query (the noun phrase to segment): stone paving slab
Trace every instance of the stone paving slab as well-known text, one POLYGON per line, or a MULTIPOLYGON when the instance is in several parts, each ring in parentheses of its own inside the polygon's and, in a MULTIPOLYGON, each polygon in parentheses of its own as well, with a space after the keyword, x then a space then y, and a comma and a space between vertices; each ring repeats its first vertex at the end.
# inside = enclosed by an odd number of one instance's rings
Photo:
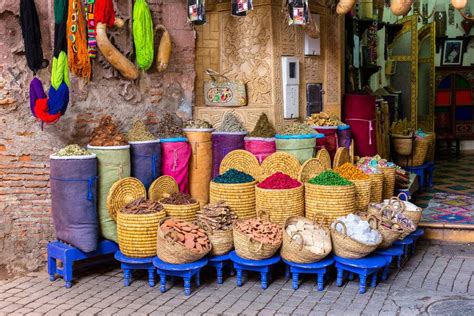
POLYGON ((235 277, 228 277, 221 286, 215 282, 213 270, 204 270, 203 275, 203 285, 199 288, 195 288, 189 297, 184 296, 182 282, 179 281, 165 293, 160 293, 158 286, 154 288, 148 287, 145 275, 139 275, 129 287, 124 287, 121 271, 115 267, 90 270, 79 275, 72 289, 64 289, 64 282, 59 279, 51 283, 46 273, 37 273, 24 277, 0 281, 0 315, 191 315, 379 315, 463 315, 474 314, 474 245, 458 245, 421 241, 414 256, 404 263, 402 269, 392 271, 389 280, 379 283, 375 289, 369 288, 366 294, 358 294, 358 282, 347 282, 341 287, 337 287, 334 282, 329 283, 323 291, 317 292, 314 276, 303 278, 299 290, 293 291, 291 281, 283 278, 283 272, 276 275, 266 291, 261 289, 258 275, 252 274, 242 287, 237 287, 235 277))

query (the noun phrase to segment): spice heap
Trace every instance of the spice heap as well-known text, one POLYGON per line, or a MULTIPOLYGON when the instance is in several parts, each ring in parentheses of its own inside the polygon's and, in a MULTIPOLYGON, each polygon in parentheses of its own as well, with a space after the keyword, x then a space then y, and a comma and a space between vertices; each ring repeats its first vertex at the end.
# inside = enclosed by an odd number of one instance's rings
POLYGON ((274 224, 270 222, 259 219, 255 218, 236 222, 235 227, 237 230, 247 235, 254 240, 262 243, 267 244, 277 245, 281 243, 282 239, 282 229, 280 225, 274 224))
POLYGON ((213 179, 213 182, 218 183, 235 184, 252 182, 256 180, 251 176, 243 172, 239 171, 235 169, 230 169, 223 174, 218 176, 213 179))
MULTIPOLYGON (((363 157, 359 159, 357 163, 358 167, 360 166, 360 168, 364 170, 371 169, 377 170, 378 168, 393 167, 397 167, 397 165, 392 162, 390 162, 387 160, 382 158, 378 155, 377 155, 373 157, 363 157)), ((369 171, 366 173, 375 173, 369 171)))
POLYGON ((127 140, 124 134, 120 132, 117 125, 113 120, 111 116, 105 116, 100 119, 99 125, 93 130, 89 143, 89 144, 93 146, 119 146, 128 144, 127 140))
POLYGON ((346 179, 349 180, 365 180, 369 179, 369 176, 363 172, 354 165, 353 164, 348 162, 340 166, 333 170, 336 172, 346 179))
POLYGON ((212 124, 207 121, 199 119, 195 119, 197 120, 188 120, 185 124, 185 128, 196 129, 206 129, 213 128, 212 124))
POLYGON ((323 172, 317 176, 309 180, 309 183, 314 184, 321 185, 325 185, 342 186, 351 185, 352 183, 337 173, 332 170, 328 170, 323 172))
POLYGON ((291 189, 296 188, 302 185, 301 182, 300 182, 281 172, 277 172, 272 175, 268 177, 258 185, 259 188, 266 189, 291 189))
POLYGON ((164 209, 162 205, 158 202, 150 200, 146 200, 145 198, 140 198, 128 204, 122 209, 120 211, 121 213, 126 214, 150 214, 157 213, 164 210, 162 209, 164 209))
POLYGON ((302 135, 317 134, 317 132, 307 124, 295 122, 288 126, 283 129, 280 133, 280 135, 302 135))
POLYGON ((243 123, 240 119, 234 112, 230 111, 231 112, 226 112, 223 118, 223 120, 221 124, 216 130, 218 132, 247 132, 246 128, 244 127, 243 123))
POLYGON ((211 244, 209 239, 204 230, 193 224, 182 220, 172 219, 167 219, 161 224, 160 228, 165 235, 165 238, 170 241, 176 242, 182 245, 188 249, 195 252, 201 252, 210 250, 211 244))
MULTIPOLYGON (((355 240, 368 245, 374 245, 378 244, 381 240, 381 236, 380 232, 370 227, 369 223, 358 216, 353 214, 349 214, 344 217, 338 218, 338 220, 344 223, 346 227, 346 235, 355 240)), ((331 224, 338 232, 343 233, 343 229, 342 225, 334 225, 335 223, 331 224)))
POLYGON ((234 222, 237 218, 236 214, 232 211, 228 207, 225 202, 221 201, 215 204, 209 204, 205 206, 201 210, 197 212, 197 218, 198 222, 204 222, 210 226, 212 230, 220 230, 227 231, 231 229, 234 222))
POLYGON ((305 121, 307 125, 316 126, 339 126, 346 125, 342 122, 341 122, 337 116, 328 114, 329 113, 322 112, 318 113, 314 113, 309 117, 307 117, 305 121))
POLYGON ((62 156, 60 157, 67 156, 78 156, 91 155, 91 152, 90 152, 86 149, 76 144, 72 144, 60 149, 56 154, 55 152, 54 156, 62 156))
POLYGON ((183 123, 181 119, 177 116, 169 113, 166 113, 157 125, 156 134, 159 138, 175 138, 184 136, 182 129, 183 123))
POLYGON ((169 197, 165 197, 159 201, 164 204, 181 205, 194 204, 198 202, 188 194, 187 194, 180 192, 173 192, 169 197))
POLYGON ((262 113, 259 118, 256 124, 254 130, 247 136, 251 137, 270 138, 271 138, 275 136, 276 132, 273 126, 269 121, 267 115, 264 113, 262 113))
POLYGON ((128 141, 147 141, 154 140, 156 139, 152 133, 151 133, 143 122, 143 121, 138 120, 134 122, 133 121, 132 128, 128 131, 127 136, 128 141))
POLYGON ((302 220, 299 220, 294 224, 287 225, 286 232, 294 241, 301 242, 301 237, 303 244, 304 248, 316 254, 320 254, 324 253, 325 249, 330 248, 330 243, 331 241, 328 232, 313 225, 308 223, 306 223, 302 220))

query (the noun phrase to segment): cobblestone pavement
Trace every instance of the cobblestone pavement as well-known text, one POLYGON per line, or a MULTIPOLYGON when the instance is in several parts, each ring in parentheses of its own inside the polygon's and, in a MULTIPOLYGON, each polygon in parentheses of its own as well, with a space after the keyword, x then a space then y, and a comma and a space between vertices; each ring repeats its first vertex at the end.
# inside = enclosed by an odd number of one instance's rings
POLYGON ((185 297, 180 282, 162 295, 158 287, 149 288, 143 276, 128 287, 123 287, 121 272, 116 267, 99 273, 82 274, 75 285, 70 289, 65 289, 63 280, 49 281, 47 275, 43 273, 0 282, 0 315, 8 314, 49 315, 113 315, 147 315, 198 315, 202 314, 215 315, 221 314, 270 315, 276 314, 311 315, 416 315, 472 315, 474 310, 474 246, 468 245, 433 243, 422 241, 418 246, 416 254, 405 263, 401 270, 392 272, 388 281, 382 282, 374 289, 369 289, 365 295, 358 294, 358 282, 348 282, 342 287, 337 287, 332 281, 324 291, 319 292, 315 289, 314 278, 303 279, 299 289, 294 291, 291 286, 291 281, 284 279, 280 273, 265 291, 261 289, 256 275, 250 275, 250 279, 240 288, 236 287, 234 277, 229 277, 222 286, 215 283, 213 271, 204 271, 203 284, 199 289, 193 289, 192 295, 185 297))

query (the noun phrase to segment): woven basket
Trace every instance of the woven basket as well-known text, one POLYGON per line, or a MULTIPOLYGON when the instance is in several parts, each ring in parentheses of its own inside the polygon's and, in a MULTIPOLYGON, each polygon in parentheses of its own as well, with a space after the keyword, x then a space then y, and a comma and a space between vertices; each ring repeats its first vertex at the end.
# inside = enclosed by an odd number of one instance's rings
POLYGON ((311 219, 315 219, 318 223, 322 223, 326 228, 336 219, 340 217, 354 212, 356 207, 355 191, 355 187, 353 184, 345 186, 331 186, 317 185, 309 183, 305 183, 305 202, 306 206, 305 217, 311 219))
POLYGON ((179 205, 162 203, 160 200, 160 202, 163 206, 166 212, 166 215, 173 218, 191 222, 195 220, 196 218, 196 213, 200 210, 200 206, 199 202, 189 204, 179 205))
POLYGON ((351 161, 348 149, 344 147, 339 147, 336 152, 334 158, 333 164, 332 165, 333 169, 334 169, 346 163, 351 161))
POLYGON ((264 210, 269 216, 271 222, 283 225, 288 218, 292 216, 304 216, 305 209, 304 206, 304 186, 302 185, 296 188, 288 189, 267 189, 259 188, 257 184, 255 189, 256 199, 256 208, 257 214, 264 210))
POLYGON ((288 175, 294 179, 298 178, 299 170, 300 172, 301 165, 297 158, 294 156, 285 152, 275 152, 269 156, 263 161, 261 166, 263 179, 267 178, 277 172, 281 172, 288 175))
POLYGON ((249 183, 233 184, 217 183, 211 180, 210 189, 210 203, 216 203, 220 201, 224 201, 232 211, 236 214, 239 219, 246 219, 256 217, 255 185, 258 182, 254 181, 249 183))
POLYGON ((331 158, 329 153, 325 148, 321 148, 317 153, 315 158, 319 160, 325 169, 326 170, 327 170, 331 169, 332 165, 331 158))
POLYGON ((383 191, 384 177, 382 173, 378 174, 369 174, 369 176, 371 183, 371 195, 370 202, 373 203, 380 203, 382 200, 383 191))
POLYGON ((325 171, 325 169, 319 160, 315 158, 313 158, 308 160, 301 166, 300 171, 298 176, 298 180, 303 183, 307 182, 311 179, 317 176, 324 171, 325 171))
POLYGON ((367 211, 371 196, 371 182, 370 178, 365 180, 349 180, 354 184, 355 190, 355 199, 356 203, 355 208, 356 211, 364 212, 367 211))
POLYGON ((425 138, 416 138, 414 142, 412 155, 408 156, 399 156, 397 160, 397 164, 401 166, 421 166, 425 162, 428 150, 429 145, 430 141, 425 138))
POLYGON ((110 215, 114 221, 117 221, 117 214, 123 207, 139 198, 146 198, 146 190, 144 186, 141 181, 135 178, 131 177, 127 177, 119 180, 114 183, 111 187, 108 193, 106 201, 106 206, 108 210, 110 215))
MULTIPOLYGON (((288 261, 292 262, 301 263, 311 263, 320 261, 324 258, 331 252, 332 248, 330 234, 329 230, 323 226, 319 226, 319 229, 325 230, 328 234, 327 240, 323 240, 324 249, 323 253, 318 254, 311 251, 305 248, 304 247, 303 243, 299 243, 293 239, 286 231, 287 226, 295 223, 301 220, 306 223, 318 226, 317 224, 310 220, 304 217, 295 216, 287 219, 284 226, 283 235, 283 239, 282 246, 280 252, 281 257, 288 261)), ((300 239, 303 241, 303 238, 300 239)))
POLYGON ((383 177, 383 188, 382 199, 390 199, 394 194, 395 185, 396 177, 396 168, 394 167, 383 167, 379 169, 382 171, 383 177))
POLYGON ((158 226, 160 222, 167 214, 163 211, 150 214, 126 214, 119 211, 117 215, 117 230, 118 242, 120 250, 124 255, 135 258, 151 257, 156 255, 157 233, 158 226))
POLYGON ((213 230, 206 222, 200 221, 199 222, 200 227, 205 230, 212 245, 211 250, 209 254, 213 256, 218 256, 226 254, 232 250, 234 246, 233 243, 233 232, 231 229, 227 230, 213 230))
POLYGON ((235 169, 239 171, 244 172, 250 175, 259 182, 262 177, 262 172, 261 167, 256 157, 251 153, 245 150, 240 149, 232 151, 225 156, 221 162, 219 171, 221 175, 230 169, 235 169))
POLYGON ((164 218, 160 220, 157 232, 156 254, 162 261, 173 264, 180 264, 191 263, 196 261, 202 258, 208 254, 210 250, 206 250, 202 252, 191 251, 182 245, 176 242, 167 240, 165 237, 166 235, 161 229, 161 224, 168 218, 164 218))
POLYGON ((179 188, 178 185, 173 177, 164 175, 156 179, 150 186, 148 193, 149 200, 158 201, 165 197, 175 192, 179 192, 179 188))
POLYGON ((395 151, 398 155, 406 156, 411 155, 413 148, 413 135, 406 135, 392 134, 391 136, 393 147, 395 151))
POLYGON ((408 211, 405 204, 407 200, 408 202, 408 197, 405 192, 404 194, 403 192, 397 196, 397 200, 401 203, 403 204, 402 213, 414 223, 415 227, 418 227, 422 214, 422 209, 418 206, 416 211, 408 211), (403 201, 400 199, 401 195, 405 197, 405 201, 403 201))
POLYGON ((374 245, 367 245, 349 237, 346 233, 347 229, 344 223, 340 221, 335 221, 333 225, 335 226, 331 225, 330 230, 331 234, 332 244, 333 251, 337 256, 345 258, 356 259, 361 258, 366 256, 375 250, 382 243, 382 239, 381 235, 378 243, 374 245), (343 233, 339 232, 335 229, 338 224, 341 224, 343 228, 343 233))
POLYGON ((436 140, 435 133, 427 133, 427 135, 425 138, 429 143, 425 160, 425 162, 429 162, 434 161, 435 157, 435 148, 436 140))
MULTIPOLYGON (((384 208, 379 215, 374 215, 372 214, 367 217, 368 223, 376 223, 371 227, 378 230, 382 236, 382 242, 378 248, 385 249, 391 247, 394 242, 401 236, 402 230, 393 228, 389 228, 382 224, 386 221, 391 221, 390 214, 388 219, 384 214, 384 208)), ((391 207, 387 207, 386 210, 389 210, 391 215, 392 213, 391 207)))

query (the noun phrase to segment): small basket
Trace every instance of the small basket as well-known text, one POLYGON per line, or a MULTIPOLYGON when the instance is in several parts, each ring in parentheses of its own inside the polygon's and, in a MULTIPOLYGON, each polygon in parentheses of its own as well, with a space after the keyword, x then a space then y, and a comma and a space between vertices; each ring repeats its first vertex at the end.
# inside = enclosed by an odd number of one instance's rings
POLYGON ((211 181, 210 186, 210 203, 217 203, 220 201, 224 201, 233 212, 237 215, 238 219, 246 219, 256 217, 256 210, 255 187, 256 181, 245 183, 234 184, 218 183, 211 181))
POLYGON ((334 169, 346 163, 351 161, 349 152, 347 148, 343 147, 339 147, 336 152, 334 158, 333 165, 332 163, 333 169, 334 169))
POLYGON ((423 165, 426 159, 427 154, 430 141, 425 138, 416 138, 414 142, 412 155, 408 156, 404 156, 398 157, 397 164, 401 166, 419 166, 423 165))
POLYGON ((384 181, 384 177, 382 173, 378 174, 369 174, 369 176, 371 183, 371 195, 370 202, 373 203, 379 203, 382 201, 383 189, 384 181))
POLYGON ((164 218, 160 220, 157 233, 156 254, 162 261, 173 264, 180 264, 191 263, 196 261, 202 258, 208 254, 210 250, 207 250, 200 252, 191 251, 182 245, 174 241, 170 241, 166 239, 166 235, 161 229, 161 224, 168 218, 164 218))
POLYGON ((400 196, 405 196, 406 201, 408 201, 408 197, 407 197, 406 193, 402 192, 397 197, 398 200, 403 204, 403 208, 402 213, 414 223, 415 227, 418 227, 419 223, 421 219, 422 213, 422 209, 419 207, 417 207, 417 211, 408 211, 406 207, 405 202, 400 199, 400 196))
POLYGON ((234 246, 233 239, 233 233, 232 229, 226 230, 213 230, 207 222, 199 221, 201 228, 205 230, 212 245, 211 250, 209 254, 213 256, 218 256, 226 254, 232 250, 234 246))
POLYGON ((382 171, 383 177, 383 188, 382 199, 390 199, 394 194, 395 185, 396 177, 396 168, 394 167, 381 167, 380 170, 382 171))
POLYGON ((395 151, 398 155, 406 156, 411 155, 413 148, 413 135, 405 135, 393 134, 391 135, 393 147, 395 151))
POLYGON ((360 212, 364 212, 367 211, 371 196, 371 182, 370 178, 365 180, 349 180, 354 184, 355 190, 355 210, 360 212))
POLYGON ((298 176, 298 180, 304 184, 310 180, 326 170, 318 159, 314 158, 312 158, 303 163, 303 164, 300 169, 299 175, 298 176))
POLYGON ((283 231, 283 241, 282 246, 280 252, 281 257, 288 261, 292 262, 301 263, 310 263, 317 262, 323 259, 331 252, 332 248, 331 242, 330 233, 328 229, 322 226, 318 225, 320 229, 326 231, 328 235, 328 239, 323 241, 324 249, 323 253, 318 254, 308 250, 304 248, 303 239, 301 235, 301 243, 296 242, 286 231, 287 226, 301 220, 308 224, 317 225, 314 221, 312 221, 304 217, 294 216, 296 217, 291 217, 286 220, 283 231))
POLYGON ((305 209, 304 202, 304 187, 303 185, 290 189, 267 189, 259 188, 257 184, 255 191, 256 195, 256 209, 257 213, 264 211, 268 213, 271 222, 283 225, 288 218, 292 216, 304 216, 305 209))
POLYGON ((389 228, 383 225, 384 221, 391 222, 393 215, 393 209, 387 205, 382 208, 379 215, 370 214, 367 218, 370 223, 375 221, 375 227, 372 227, 380 232, 382 236, 382 242, 379 246, 379 248, 384 249, 391 247, 394 242, 398 239, 403 231, 399 229, 389 228), (385 210, 390 211, 388 219, 385 214, 385 210))
POLYGON ((137 258, 151 257, 156 255, 157 233, 158 226, 160 222, 166 215, 165 211, 162 211, 150 214, 126 214, 119 211, 117 214, 117 234, 120 251, 125 255, 130 257, 137 258))
POLYGON ((160 202, 163 206, 166 212, 166 215, 173 218, 182 220, 190 222, 194 221, 196 218, 196 213, 200 210, 200 206, 199 202, 189 204, 179 205, 162 203, 160 199, 160 202))
POLYGON ((382 237, 380 236, 378 243, 374 245, 370 245, 362 243, 348 236, 347 235, 347 229, 343 221, 334 221, 334 225, 331 225, 330 229, 331 235, 333 252, 340 257, 352 259, 358 259, 366 256, 375 250, 382 242, 382 237), (339 224, 341 224, 343 228, 343 233, 337 231, 335 227, 339 224))
POLYGON ((235 169, 239 171, 244 172, 252 176, 255 180, 260 181, 262 177, 262 170, 260 165, 256 157, 250 152, 245 150, 239 149, 230 152, 225 156, 221 162, 219 171, 221 175, 230 169, 235 169))
POLYGON ((263 161, 261 166, 263 179, 267 178, 277 172, 281 172, 288 175, 293 178, 297 180, 301 165, 299 161, 295 156, 285 152, 275 152, 269 156, 263 161))
POLYGON ((145 187, 139 179, 131 177, 127 177, 119 180, 114 183, 109 190, 106 201, 106 206, 108 210, 110 215, 114 221, 117 221, 117 214, 123 207, 132 202, 140 198, 146 198, 147 193, 145 187))
POLYGON ((319 160, 325 169, 326 170, 327 170, 331 169, 332 165, 331 158, 329 153, 325 148, 321 148, 317 153, 315 158, 319 160))
POLYGON ((355 196, 355 187, 353 184, 344 186, 328 186, 305 183, 305 202, 306 208, 305 213, 305 217, 311 219, 315 219, 318 223, 322 223, 323 226, 327 227, 336 219, 347 214, 355 212, 356 203, 355 196))

